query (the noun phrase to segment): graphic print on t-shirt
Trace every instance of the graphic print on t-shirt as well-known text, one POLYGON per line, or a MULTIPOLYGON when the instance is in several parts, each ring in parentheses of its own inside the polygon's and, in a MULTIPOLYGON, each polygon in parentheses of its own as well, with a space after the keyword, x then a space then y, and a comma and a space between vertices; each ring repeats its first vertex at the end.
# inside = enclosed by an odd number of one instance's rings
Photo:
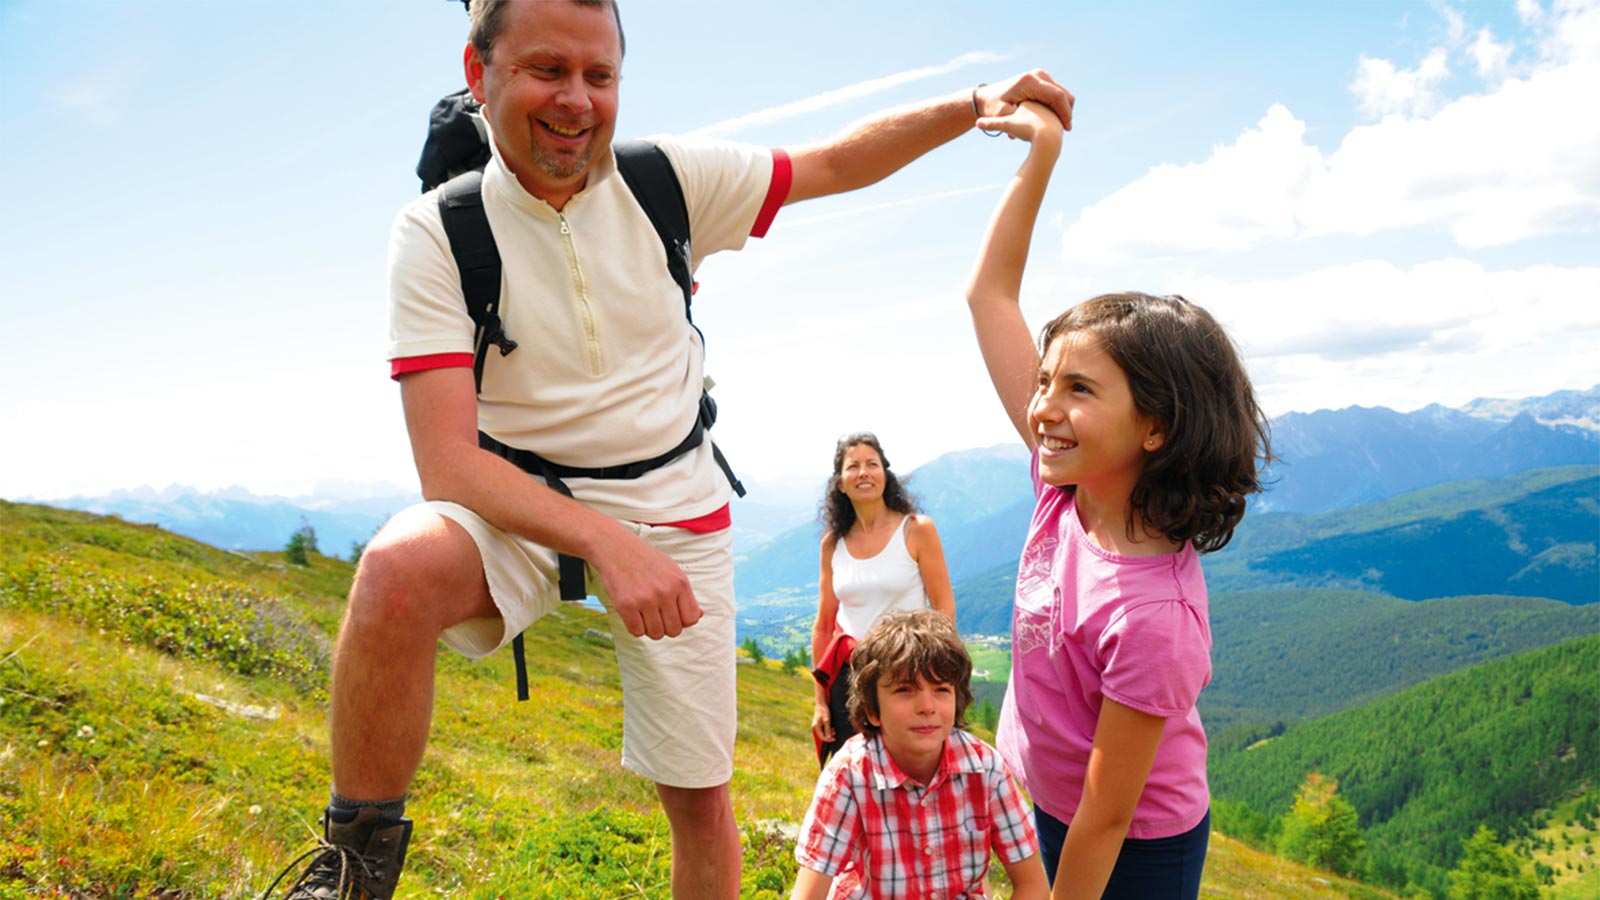
POLYGON ((1053 638, 1051 623, 1057 587, 1051 578, 1052 562, 1056 556, 1059 539, 1053 532, 1040 536, 1028 545, 1019 564, 1013 628, 1014 652, 1019 654, 1050 648, 1053 638))

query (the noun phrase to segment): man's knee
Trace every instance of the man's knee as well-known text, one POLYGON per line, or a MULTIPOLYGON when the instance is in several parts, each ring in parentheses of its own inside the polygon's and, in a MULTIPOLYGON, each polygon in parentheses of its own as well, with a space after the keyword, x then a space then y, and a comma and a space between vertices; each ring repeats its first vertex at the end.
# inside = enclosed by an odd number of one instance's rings
POLYGON ((678 788, 657 783, 657 791, 664 810, 674 825, 687 825, 693 827, 714 827, 723 816, 732 817, 731 795, 727 783, 709 788, 678 788))
POLYGON ((395 516, 375 535, 362 552, 347 611, 347 622, 368 626, 426 627, 440 631, 464 619, 496 613, 485 582, 481 557, 474 541, 459 524, 426 508, 413 507, 395 516))

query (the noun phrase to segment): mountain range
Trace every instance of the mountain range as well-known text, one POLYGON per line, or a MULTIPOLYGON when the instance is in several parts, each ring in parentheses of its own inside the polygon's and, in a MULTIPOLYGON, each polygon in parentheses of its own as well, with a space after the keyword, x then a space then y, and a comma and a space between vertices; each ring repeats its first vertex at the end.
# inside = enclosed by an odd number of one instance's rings
MULTIPOLYGON (((1269 488, 1254 501, 1233 547, 1207 559, 1208 575, 1230 555, 1241 560, 1253 536, 1283 555, 1275 562, 1316 566, 1330 548, 1354 561, 1387 543, 1411 557, 1412 571, 1419 571, 1427 559, 1417 549, 1443 538, 1463 557, 1476 553, 1478 534, 1456 533, 1463 529, 1494 533, 1497 511, 1468 485, 1441 512, 1447 519, 1480 506, 1478 521, 1441 523, 1432 535, 1414 530, 1367 534, 1353 543, 1311 546, 1302 541, 1272 544, 1273 536, 1326 526, 1329 541, 1334 533, 1372 531, 1364 525, 1336 518, 1336 511, 1390 500, 1404 493, 1466 479, 1486 480, 1548 466, 1593 466, 1600 463, 1600 386, 1520 401, 1478 400, 1456 411, 1432 406, 1410 413, 1358 407, 1283 416, 1273 422, 1273 447, 1279 461, 1268 471, 1269 488)), ((966 617, 986 618, 962 596, 1001 590, 1009 604, 1010 585, 1033 505, 1027 453, 1019 444, 947 454, 911 472, 906 484, 938 526, 957 591, 962 630, 988 633, 1009 631, 1009 613, 994 621, 966 621, 966 617)), ((1524 560, 1500 580, 1521 579, 1507 589, 1479 585, 1467 590, 1433 590, 1412 583, 1367 585, 1406 597, 1472 593, 1532 594, 1584 602, 1598 590, 1592 568, 1593 540, 1600 517, 1593 483, 1566 489, 1575 496, 1545 497, 1551 514, 1564 517, 1560 532, 1575 539, 1537 548, 1547 556, 1524 560), (1587 557, 1576 547, 1587 534, 1587 557)), ((735 571, 743 614, 753 622, 771 621, 815 603, 819 526, 811 522, 742 555, 735 571)), ((1254 589, 1276 586, 1362 586, 1361 569, 1293 580, 1259 581, 1250 560, 1232 570, 1250 576, 1213 586, 1213 590, 1254 589)), ((1504 537, 1509 553, 1521 559, 1515 535, 1504 537)), ((1379 514, 1384 522, 1399 514, 1396 508, 1379 514)))
MULTIPOLYGON (((1479 399, 1453 410, 1435 404, 1409 413, 1361 407, 1288 414, 1273 420, 1274 449, 1280 461, 1269 470, 1270 487, 1254 504, 1255 511, 1313 514, 1388 498, 1410 490, 1460 479, 1489 478, 1540 467, 1600 462, 1600 386, 1520 400, 1479 399)), ((239 487, 210 493, 175 485, 159 491, 147 487, 96 496, 28 499, 150 524, 230 550, 278 549, 303 522, 315 528, 323 551, 341 555, 367 540, 389 515, 420 498, 417 493, 394 485, 321 482, 308 494, 293 497, 257 496, 239 487)), ((1018 443, 946 453, 909 473, 908 485, 940 529, 954 582, 978 576, 1017 557, 1032 504, 1025 449, 1018 443)), ((750 497, 733 501, 737 587, 742 603, 759 604, 814 594, 819 530, 814 517, 825 472, 814 477, 751 482, 750 497)))

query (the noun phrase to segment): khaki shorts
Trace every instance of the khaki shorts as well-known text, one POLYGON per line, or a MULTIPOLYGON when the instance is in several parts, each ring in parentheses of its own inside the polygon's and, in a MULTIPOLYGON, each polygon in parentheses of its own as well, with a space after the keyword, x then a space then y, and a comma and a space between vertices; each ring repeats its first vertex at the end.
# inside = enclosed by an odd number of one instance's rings
MULTIPOLYGON (((679 528, 625 522, 621 523, 678 563, 687 575, 704 614, 702 619, 675 638, 651 639, 630 636, 598 584, 592 567, 587 569, 588 589, 605 604, 619 666, 624 699, 623 766, 657 783, 678 788, 711 788, 731 781, 736 723, 735 631, 731 529, 702 535, 679 528)), ((422 505, 460 524, 474 539, 482 557, 489 589, 503 619, 472 619, 446 630, 442 638, 451 648, 471 658, 481 658, 510 643, 511 638, 560 605, 555 551, 490 525, 472 511, 451 502, 434 501, 422 505)))

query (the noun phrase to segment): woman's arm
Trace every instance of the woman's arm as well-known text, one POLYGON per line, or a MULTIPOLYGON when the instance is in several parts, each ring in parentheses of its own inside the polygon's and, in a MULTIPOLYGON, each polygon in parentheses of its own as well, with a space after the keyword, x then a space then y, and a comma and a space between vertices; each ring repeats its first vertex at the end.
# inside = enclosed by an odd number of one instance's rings
MULTIPOLYGON (((819 603, 812 634, 812 668, 819 666, 836 630, 838 600, 833 590, 831 564, 836 541, 831 531, 822 538, 820 550, 819 575, 819 603)), ((829 708, 829 689, 813 679, 814 693, 814 710, 811 728, 816 737, 826 743, 834 740, 835 736, 829 708)))
POLYGON ((917 562, 922 583, 931 607, 942 613, 954 624, 955 618, 954 598, 942 545, 935 525, 931 518, 924 515, 910 515, 906 530, 906 541, 908 553, 917 562))
POLYGON ((1089 759, 1082 798, 1067 830, 1051 900, 1099 900, 1116 862, 1150 772, 1163 734, 1166 720, 1105 699, 1102 706, 1089 759))
POLYGON ((1062 124, 1047 108, 1027 101, 1005 117, 980 120, 980 124, 991 130, 1000 130, 1031 143, 1029 155, 1006 189, 988 227, 967 292, 968 301, 980 349, 1003 408, 1026 444, 1031 448, 1035 439, 1027 421, 1027 410, 1038 380, 1039 356, 1020 308, 1020 287, 1036 220, 1053 167, 1061 149, 1062 124))
POLYGON ((812 643, 812 667, 819 665, 835 632, 838 607, 838 600, 833 590, 831 562, 837 542, 830 531, 821 540, 819 568, 819 602, 817 615, 813 624, 812 643))

